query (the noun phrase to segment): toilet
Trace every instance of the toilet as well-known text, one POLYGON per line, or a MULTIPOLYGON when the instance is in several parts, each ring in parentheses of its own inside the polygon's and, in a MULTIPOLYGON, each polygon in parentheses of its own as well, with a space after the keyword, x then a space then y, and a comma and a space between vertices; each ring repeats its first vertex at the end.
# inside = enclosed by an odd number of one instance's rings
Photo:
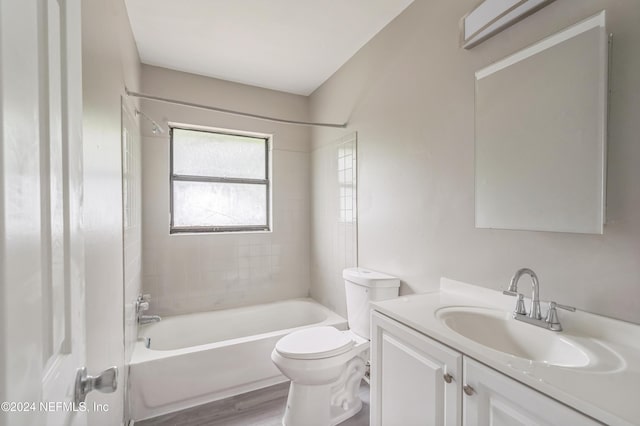
POLYGON ((398 278, 381 273, 361 268, 348 268, 343 271, 346 295, 349 330, 342 331, 330 326, 312 327, 290 333, 277 342, 271 357, 277 367, 291 382, 286 408, 282 423, 285 426, 325 426, 339 424, 359 412, 362 406, 362 402, 359 397, 359 387, 366 370, 366 364, 369 358, 370 334, 370 302, 393 298, 398 296, 400 282, 398 278))

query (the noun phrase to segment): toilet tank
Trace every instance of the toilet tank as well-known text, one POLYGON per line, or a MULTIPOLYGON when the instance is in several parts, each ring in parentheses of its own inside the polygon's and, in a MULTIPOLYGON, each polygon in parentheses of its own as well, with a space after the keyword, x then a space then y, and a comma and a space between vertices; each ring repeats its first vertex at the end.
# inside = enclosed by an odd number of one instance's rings
POLYGON ((399 292, 400 280, 392 276, 363 268, 348 268, 343 271, 343 276, 345 284, 348 323, 351 330, 362 337, 370 340, 370 307, 369 303, 373 301, 379 301, 397 297, 399 292))

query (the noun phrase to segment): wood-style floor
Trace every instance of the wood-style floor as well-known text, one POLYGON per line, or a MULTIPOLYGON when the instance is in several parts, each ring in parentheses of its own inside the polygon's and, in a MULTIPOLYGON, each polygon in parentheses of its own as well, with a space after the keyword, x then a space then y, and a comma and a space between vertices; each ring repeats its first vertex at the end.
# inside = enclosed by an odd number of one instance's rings
MULTIPOLYGON (((184 410, 141 421, 135 422, 135 426, 271 426, 281 426, 289 387, 288 382, 252 392, 184 410)), ((360 391, 360 396, 363 402, 363 409, 354 416, 341 424, 340 426, 369 426, 369 386, 363 381, 360 391)))

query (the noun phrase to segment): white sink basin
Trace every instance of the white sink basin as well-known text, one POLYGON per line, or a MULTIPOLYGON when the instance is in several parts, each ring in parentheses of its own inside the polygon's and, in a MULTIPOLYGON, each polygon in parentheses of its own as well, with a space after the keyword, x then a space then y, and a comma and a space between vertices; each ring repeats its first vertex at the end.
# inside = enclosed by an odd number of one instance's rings
POLYGON ((435 313, 436 317, 447 327, 451 330, 486 347, 530 361, 565 367, 585 367, 591 362, 587 353, 576 344, 561 334, 515 320, 511 317, 511 313, 487 308, 465 307, 458 306, 440 308, 435 313))

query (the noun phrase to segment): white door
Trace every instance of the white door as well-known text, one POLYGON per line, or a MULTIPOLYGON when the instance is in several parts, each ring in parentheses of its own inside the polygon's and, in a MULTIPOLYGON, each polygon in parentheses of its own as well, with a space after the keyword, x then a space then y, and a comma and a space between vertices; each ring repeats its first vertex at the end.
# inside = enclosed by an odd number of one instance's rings
POLYGON ((84 244, 82 232, 82 103, 80 0, 0 0, 0 212, 0 269, 2 278, 0 344, 0 399, 4 401, 0 421, 4 425, 49 425, 86 424, 85 407, 73 404, 76 371, 85 364, 84 275, 84 244))
POLYGON ((461 424, 461 406, 460 408, 462 355, 427 337, 401 324, 374 311, 372 317, 371 370, 371 425, 376 426, 457 426, 461 424))
POLYGON ((589 426, 601 425, 600 423, 494 370, 464 356, 464 373, 465 391, 463 405, 463 417, 465 426, 552 426, 556 425, 589 426))

